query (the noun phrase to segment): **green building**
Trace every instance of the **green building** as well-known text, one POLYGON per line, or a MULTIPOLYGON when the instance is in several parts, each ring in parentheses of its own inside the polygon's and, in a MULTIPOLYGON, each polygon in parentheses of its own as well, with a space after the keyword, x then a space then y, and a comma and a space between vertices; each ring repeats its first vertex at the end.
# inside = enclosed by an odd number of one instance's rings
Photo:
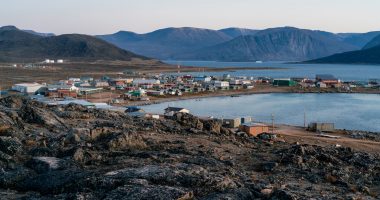
POLYGON ((288 87, 294 86, 298 85, 296 84, 298 83, 290 79, 274 79, 273 82, 273 86, 288 87))

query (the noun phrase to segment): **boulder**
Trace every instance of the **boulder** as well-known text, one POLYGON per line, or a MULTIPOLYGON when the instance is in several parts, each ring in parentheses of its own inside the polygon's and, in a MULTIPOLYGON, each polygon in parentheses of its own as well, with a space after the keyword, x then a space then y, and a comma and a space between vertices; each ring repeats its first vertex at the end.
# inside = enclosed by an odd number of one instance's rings
POLYGON ((52 171, 61 170, 65 169, 67 167, 67 163, 63 160, 55 157, 33 157, 31 160, 26 163, 26 165, 30 168, 34 170, 38 173, 47 173, 52 171))
POLYGON ((205 130, 215 134, 219 134, 221 133, 221 129, 222 125, 218 120, 205 120, 204 122, 203 120, 204 130, 205 130))

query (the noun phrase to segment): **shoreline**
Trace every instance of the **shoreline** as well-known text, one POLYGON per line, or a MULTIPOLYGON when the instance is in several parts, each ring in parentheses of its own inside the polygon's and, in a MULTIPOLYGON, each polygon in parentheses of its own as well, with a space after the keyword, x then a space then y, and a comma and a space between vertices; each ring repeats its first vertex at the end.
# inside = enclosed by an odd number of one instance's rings
POLYGON ((240 96, 252 95, 257 94, 315 94, 380 94, 380 90, 372 91, 355 91, 351 92, 333 91, 305 91, 293 91, 293 88, 270 87, 272 88, 262 88, 247 90, 231 90, 214 92, 202 93, 198 93, 194 95, 177 96, 173 97, 168 97, 156 98, 150 101, 146 102, 136 101, 129 102, 121 106, 142 106, 155 104, 159 104, 169 102, 181 101, 185 100, 200 99, 218 97, 223 97, 235 95, 240 96))

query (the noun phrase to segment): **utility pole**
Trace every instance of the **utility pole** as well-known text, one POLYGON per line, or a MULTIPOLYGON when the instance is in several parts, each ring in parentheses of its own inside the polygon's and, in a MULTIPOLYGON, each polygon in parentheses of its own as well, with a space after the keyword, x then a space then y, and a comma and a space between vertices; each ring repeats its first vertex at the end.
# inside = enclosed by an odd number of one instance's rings
POLYGON ((274 134, 274 122, 275 118, 274 114, 271 115, 272 125, 272 134, 274 134))

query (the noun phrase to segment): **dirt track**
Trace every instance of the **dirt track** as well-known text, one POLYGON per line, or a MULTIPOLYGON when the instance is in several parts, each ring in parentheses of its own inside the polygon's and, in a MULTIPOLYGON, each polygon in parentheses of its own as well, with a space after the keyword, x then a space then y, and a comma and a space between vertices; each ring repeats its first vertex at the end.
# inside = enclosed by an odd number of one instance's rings
POLYGON ((329 146, 340 145, 344 147, 350 147, 358 151, 360 151, 372 153, 376 153, 380 152, 380 142, 376 142, 372 141, 351 138, 346 135, 342 134, 327 134, 341 137, 337 139, 331 138, 319 137, 316 133, 312 132, 305 131, 304 128, 289 126, 285 125, 281 125, 276 128, 275 132, 279 134, 282 139, 289 143, 294 143, 298 142, 301 144, 317 145, 322 147, 329 146))

